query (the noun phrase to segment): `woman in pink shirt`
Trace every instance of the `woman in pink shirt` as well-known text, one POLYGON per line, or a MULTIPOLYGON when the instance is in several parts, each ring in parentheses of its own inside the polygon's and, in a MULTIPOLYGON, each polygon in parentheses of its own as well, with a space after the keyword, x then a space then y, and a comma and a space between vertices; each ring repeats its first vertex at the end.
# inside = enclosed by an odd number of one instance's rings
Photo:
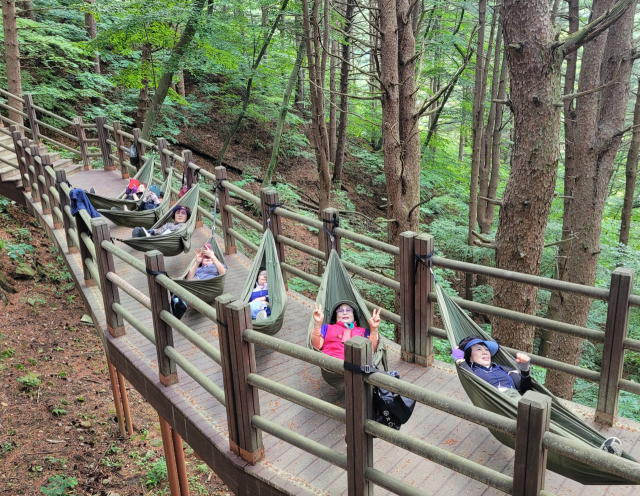
POLYGON ((321 305, 316 304, 313 316, 315 322, 311 337, 311 343, 317 349, 330 356, 343 360, 345 354, 344 343, 352 337, 358 336, 369 338, 372 342, 374 354, 377 349, 379 341, 378 329, 380 322, 380 309, 374 310, 369 323, 369 330, 358 326, 360 316, 357 307, 353 302, 345 300, 337 303, 332 310, 330 324, 323 324, 324 318, 324 313, 321 305))

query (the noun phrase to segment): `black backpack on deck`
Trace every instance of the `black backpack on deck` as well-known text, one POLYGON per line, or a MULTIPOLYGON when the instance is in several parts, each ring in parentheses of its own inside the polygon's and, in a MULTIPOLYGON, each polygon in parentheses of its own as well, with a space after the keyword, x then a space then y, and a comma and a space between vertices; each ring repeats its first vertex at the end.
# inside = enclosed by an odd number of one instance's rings
MULTIPOLYGON (((397 394, 378 387, 373 387, 373 403, 374 417, 375 421, 382 424, 400 431, 400 426, 406 423, 410 418, 415 407, 415 401, 397 394)), ((400 375, 395 371, 391 371, 386 374, 400 379, 400 375)))

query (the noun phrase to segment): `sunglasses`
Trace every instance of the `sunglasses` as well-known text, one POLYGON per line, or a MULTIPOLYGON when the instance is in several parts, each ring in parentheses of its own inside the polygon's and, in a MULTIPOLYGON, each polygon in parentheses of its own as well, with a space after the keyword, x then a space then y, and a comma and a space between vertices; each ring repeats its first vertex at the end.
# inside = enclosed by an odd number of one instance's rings
POLYGON ((353 309, 349 308, 338 308, 336 312, 339 313, 344 313, 351 314, 353 313, 353 309))

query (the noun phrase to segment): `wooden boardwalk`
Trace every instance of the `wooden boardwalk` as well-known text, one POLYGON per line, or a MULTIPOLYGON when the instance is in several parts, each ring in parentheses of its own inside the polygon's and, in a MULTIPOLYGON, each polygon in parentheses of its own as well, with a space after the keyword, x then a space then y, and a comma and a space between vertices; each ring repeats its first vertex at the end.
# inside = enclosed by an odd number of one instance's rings
MULTIPOLYGON (((264 432, 265 459, 254 466, 248 465, 229 451, 225 408, 178 367, 179 383, 166 389, 158 381, 155 346, 128 324, 125 336, 120 338, 107 337, 109 353, 115 365, 144 397, 178 430, 199 455, 203 457, 232 490, 249 494, 265 494, 264 487, 272 486, 282 493, 328 495, 346 494, 347 480, 346 472, 264 432), (250 475, 255 476, 256 490, 247 490, 252 484, 250 475), (195 425, 198 435, 192 436, 189 429, 195 425), (144 380, 137 379, 135 375, 144 375, 144 380)), ((402 431, 451 452, 506 474, 513 476, 513 450, 503 446, 484 428, 431 408, 418 404, 411 419, 402 431)), ((503 493, 376 438, 374 464, 376 468, 434 495, 491 495, 503 493)), ((261 416, 346 455, 345 425, 265 392, 260 392, 261 416)), ((324 383, 319 368, 269 350, 256 348, 257 373, 280 383, 344 407, 344 395, 324 383)), ((424 368, 400 361, 399 347, 392 346, 389 352, 390 368, 398 371, 404 380, 454 398, 468 401, 452 365, 438 362, 432 367, 424 368)), ((295 292, 288 292, 289 301, 283 328, 275 337, 305 346, 307 326, 312 313, 313 301, 295 292)), ((559 495, 632 495, 640 492, 635 486, 585 486, 547 471, 546 490, 559 495)), ((71 178, 74 186, 87 189, 94 185, 100 194, 113 195, 121 190, 125 183, 117 172, 96 171, 79 172, 71 178)), ((222 368, 174 331, 175 348, 222 388, 222 368)), ((621 419, 615 428, 595 427, 607 436, 618 436, 631 455, 640 459, 640 424, 621 419)), ((238 297, 252 261, 241 254, 227 256, 228 265, 225 292, 238 297)), ((215 346, 219 346, 216 325, 191 308, 182 321, 215 346)), ((75 277, 82 283, 82 273, 79 255, 69 255, 60 231, 52 232, 50 216, 42 217, 40 206, 34 204, 34 210, 64 252, 75 277)), ((116 258, 116 272, 143 293, 148 294, 146 276, 116 258)), ((86 304, 103 329, 102 299, 97 288, 87 288, 80 284, 86 304)), ((121 304, 152 330, 151 312, 120 290, 121 304)), ((166 271, 173 276, 181 274, 191 258, 192 253, 165 259, 166 271)), ((207 228, 198 228, 194 235, 193 248, 199 247, 209 235, 207 228)), ((571 403, 573 409, 592 422, 593 410, 571 403)), ((113 237, 128 237, 131 230, 111 225, 113 237)), ((140 259, 145 256, 118 242, 119 247, 140 259)), ((383 488, 376 487, 376 494, 388 494, 383 488)))

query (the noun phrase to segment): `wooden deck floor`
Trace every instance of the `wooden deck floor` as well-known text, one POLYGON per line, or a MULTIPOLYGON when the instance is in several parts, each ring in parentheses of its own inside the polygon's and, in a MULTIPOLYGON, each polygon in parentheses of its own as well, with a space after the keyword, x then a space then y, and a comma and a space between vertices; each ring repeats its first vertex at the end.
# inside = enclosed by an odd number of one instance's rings
MULTIPOLYGON (((411 421, 402 428, 404 432, 444 449, 509 475, 513 475, 513 450, 502 446, 486 429, 423 405, 417 405, 411 421)), ((291 494, 346 495, 346 472, 264 433, 265 459, 254 467, 248 466, 243 469, 291 494)), ((375 467, 433 495, 493 495, 501 492, 380 440, 375 440, 375 467)), ((174 418, 188 417, 220 451, 232 457, 228 449, 225 409, 179 368, 179 384, 166 388, 149 388, 141 393, 147 398, 160 392, 170 398, 174 405, 174 418)), ((261 416, 345 454, 344 425, 267 393, 260 392, 261 416)), ((271 379, 344 407, 344 396, 325 383, 318 368, 271 351, 257 348, 257 372, 271 379)), ((391 368, 398 371, 404 380, 457 399, 468 401, 452 365, 439 362, 427 369, 401 362, 398 348, 392 347, 389 354, 391 368)), ((144 374, 157 380, 156 352, 154 346, 128 325, 126 337, 110 340, 144 374)), ((313 302, 299 293, 290 292, 285 324, 276 337, 304 346, 313 302)), ((548 472, 546 490, 561 495, 632 495, 640 491, 633 486, 586 486, 548 472)), ((125 182, 116 173, 89 171, 73 175, 74 187, 88 188, 93 185, 101 194, 111 195, 121 190, 125 182)), ((223 387, 220 367, 175 332, 175 347, 219 386, 223 387)), ((640 459, 639 424, 622 419, 619 426, 611 429, 595 426, 606 435, 619 437, 631 455, 640 459)), ((225 291, 239 297, 251 260, 241 254, 226 257, 229 265, 225 291)), ((218 347, 218 334, 215 324, 190 309, 182 320, 211 343, 218 347)), ((147 295, 146 276, 116 259, 116 272, 147 295)), ((121 304, 152 329, 150 312, 121 291, 121 304)), ((169 275, 182 273, 192 254, 164 259, 169 275)), ((206 228, 196 229, 192 246, 197 247, 209 236, 206 228)), ((593 410, 573 404, 575 410, 592 422, 593 410)), ((128 237, 130 230, 112 226, 112 236, 128 237)), ((141 259, 143 255, 118 242, 119 247, 141 259)), ((86 288, 96 300, 101 302, 96 288, 86 288)), ((385 490, 376 487, 376 494, 388 494, 385 490)), ((78 263, 80 257, 66 254, 78 263)), ((197 453, 204 448, 192 444, 197 453)), ((226 482, 225 473, 217 473, 226 482)))

